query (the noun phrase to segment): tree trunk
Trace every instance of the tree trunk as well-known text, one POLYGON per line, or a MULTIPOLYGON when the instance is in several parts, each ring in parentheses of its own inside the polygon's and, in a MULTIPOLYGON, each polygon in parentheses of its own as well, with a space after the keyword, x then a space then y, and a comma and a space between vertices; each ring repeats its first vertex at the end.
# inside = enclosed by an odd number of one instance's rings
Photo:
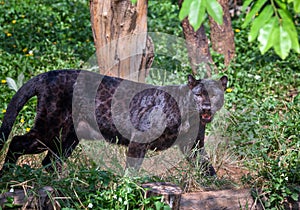
POLYGON ((209 17, 211 30, 211 35, 212 47, 215 51, 224 55, 224 62, 225 66, 229 65, 231 60, 234 58, 235 54, 234 34, 232 28, 231 23, 231 19, 229 11, 229 7, 228 0, 218 0, 222 7, 224 15, 223 16, 223 24, 221 25, 217 24, 211 17, 209 17))
POLYGON ((138 0, 136 6, 132 4, 130 0, 90 0, 90 6, 91 20, 96 52, 97 60, 100 71, 102 74, 126 78, 137 81, 144 81, 146 74, 152 63, 153 57, 153 45, 150 38, 147 37, 147 0, 138 0))
POLYGON ((163 182, 154 182, 150 183, 146 183, 142 184, 142 187, 146 189, 146 196, 147 198, 153 196, 161 196, 162 194, 164 202, 168 204, 171 208, 173 210, 178 210, 180 209, 180 205, 182 190, 177 186, 171 183, 163 182))
MULTIPOLYGON (((186 43, 189 57, 190 63, 193 73, 193 74, 202 76, 203 77, 210 77, 212 72, 211 65, 214 65, 213 62, 209 49, 208 43, 208 39, 205 33, 205 30, 203 25, 195 32, 193 28, 190 24, 187 17, 182 22, 182 26, 185 39, 186 39, 186 43)), ((178 2, 180 9, 182 4, 183 0, 179 0, 178 2)))

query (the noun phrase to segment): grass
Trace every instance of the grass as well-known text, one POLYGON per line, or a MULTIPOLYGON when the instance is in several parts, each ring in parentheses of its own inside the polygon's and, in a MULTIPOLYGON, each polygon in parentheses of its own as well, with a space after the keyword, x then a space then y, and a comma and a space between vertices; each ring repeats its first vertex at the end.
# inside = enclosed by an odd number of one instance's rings
POLYGON ((274 207, 279 208, 286 200, 292 198, 294 201, 298 199, 300 181, 298 172, 300 165, 299 159, 300 143, 299 127, 300 111, 299 96, 300 86, 300 73, 299 54, 292 53, 286 60, 281 60, 271 51, 264 56, 260 55, 255 45, 246 42, 246 36, 247 31, 242 31, 235 36, 238 56, 238 62, 234 63, 228 70, 229 75, 233 91, 227 95, 227 106, 230 111, 233 122, 228 128, 227 134, 230 134, 231 146, 236 155, 247 160, 245 163, 249 170, 255 172, 249 180, 253 187, 261 187, 268 200, 264 203, 266 208, 270 208, 274 207))
MULTIPOLYGON (((217 115, 207 131, 207 150, 219 174, 226 169, 230 170, 232 165, 244 168, 245 176, 239 180, 233 180, 230 173, 217 179, 204 177, 199 171, 189 167, 183 162, 160 176, 131 178, 104 171, 95 160, 91 160, 82 146, 78 147, 70 159, 66 161, 63 175, 57 173, 51 174, 45 173, 36 162, 40 162, 41 156, 25 158, 18 165, 27 164, 32 167, 16 167, 13 173, 0 179, 0 192, 6 192, 13 188, 26 188, 32 190, 37 190, 45 186, 52 186, 60 197, 68 198, 59 201, 65 209, 88 208, 89 204, 103 208, 112 208, 112 201, 117 202, 119 209, 147 208, 158 209, 163 208, 160 198, 146 199, 142 196, 143 191, 138 184, 147 181, 170 181, 179 185, 187 191, 196 190, 231 188, 247 186, 262 190, 256 195, 267 209, 281 209, 285 201, 298 199, 300 178, 299 172, 300 168, 300 71, 299 54, 292 52, 286 60, 282 60, 271 51, 261 56, 256 43, 247 43, 247 30, 241 29, 241 17, 233 19, 233 26, 235 30, 236 60, 224 71, 223 58, 212 52, 217 67, 229 77, 229 90, 226 94, 225 108, 217 115)), ((0 17, 0 62, 1 70, 0 81, 0 118, 1 120, 14 91, 8 88, 6 76, 18 81, 18 76, 23 74, 25 81, 37 74, 55 69, 70 68, 80 68, 94 52, 89 16, 88 1, 83 0, 77 1, 36 1, 33 5, 30 0, 20 1, 0 1, 0 13, 5 15, 0 17)), ((154 1, 149 1, 149 31, 157 31, 182 36, 176 14, 177 8, 168 1, 162 1, 161 7, 157 7, 154 1)), ((186 65, 164 55, 155 59, 154 67, 163 68, 172 73, 170 78, 175 82, 183 80, 190 70, 186 65)), ((33 125, 35 98, 22 109, 13 129, 14 136, 25 132, 33 125)), ((300 33, 300 28, 297 24, 298 33, 300 33)), ((116 152, 121 152, 116 148, 116 152)))

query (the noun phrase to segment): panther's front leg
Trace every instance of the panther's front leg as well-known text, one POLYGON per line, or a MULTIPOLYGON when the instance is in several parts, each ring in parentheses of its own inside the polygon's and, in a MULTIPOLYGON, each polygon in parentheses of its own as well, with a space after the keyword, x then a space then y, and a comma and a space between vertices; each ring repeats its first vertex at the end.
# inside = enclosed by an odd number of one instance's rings
POLYGON ((187 159, 194 167, 198 167, 202 170, 204 170, 205 174, 211 176, 215 176, 216 174, 216 172, 214 168, 210 162, 208 155, 205 150, 204 146, 205 130, 205 124, 200 123, 200 126, 197 138, 193 145, 191 150, 190 151, 187 155, 187 159))
POLYGON ((196 143, 195 144, 188 155, 187 154, 187 159, 191 165, 192 164, 195 167, 199 168, 204 171, 205 174, 211 176, 215 176, 216 174, 216 172, 210 161, 208 156, 204 148, 205 147, 198 147, 199 143, 200 142, 196 143))

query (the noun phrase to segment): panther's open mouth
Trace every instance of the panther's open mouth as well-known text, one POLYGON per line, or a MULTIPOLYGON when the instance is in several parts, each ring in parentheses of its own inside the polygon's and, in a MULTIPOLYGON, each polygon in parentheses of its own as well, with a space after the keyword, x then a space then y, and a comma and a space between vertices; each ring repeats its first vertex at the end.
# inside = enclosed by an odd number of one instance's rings
POLYGON ((206 123, 208 123, 212 121, 212 118, 211 114, 207 113, 202 113, 201 116, 201 122, 206 123))

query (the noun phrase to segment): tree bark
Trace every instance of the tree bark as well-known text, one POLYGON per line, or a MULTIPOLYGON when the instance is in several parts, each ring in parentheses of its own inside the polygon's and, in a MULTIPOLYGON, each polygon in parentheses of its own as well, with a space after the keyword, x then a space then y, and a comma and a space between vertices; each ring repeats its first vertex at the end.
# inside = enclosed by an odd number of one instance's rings
POLYGON ((217 1, 221 4, 223 11, 223 24, 221 25, 217 24, 211 17, 209 17, 211 30, 211 35, 212 47, 215 51, 224 55, 224 62, 225 66, 228 66, 235 55, 234 33, 233 32, 231 24, 231 19, 230 15, 229 8, 228 0, 219 0, 217 1))
POLYGON ((153 45, 150 38, 147 37, 147 0, 138 0, 136 6, 132 4, 130 0, 90 0, 90 6, 91 20, 94 39, 96 49, 96 53, 99 69, 102 74, 120 77, 138 81, 144 81, 147 71, 151 66, 154 55, 153 52, 153 45))
MULTIPOLYGON (((187 17, 181 22, 182 26, 184 35, 186 42, 190 63, 193 73, 193 74, 202 76, 206 77, 210 77, 212 72, 211 64, 212 65, 213 65, 213 61, 209 50, 208 39, 205 33, 205 30, 203 25, 195 32, 193 28, 190 24, 187 17)), ((178 0, 178 4, 180 8, 181 8, 183 0, 178 0)))
POLYGON ((253 198, 251 194, 251 190, 247 189, 241 189, 237 190, 224 190, 212 191, 196 192, 183 194, 181 200, 180 206, 180 210, 185 210, 196 209, 198 208, 202 210, 212 210, 223 209, 230 210, 243 209, 258 210, 262 210, 263 208, 258 201, 253 198))
POLYGON ((147 198, 153 196, 160 196, 162 195, 164 199, 164 202, 168 204, 171 208, 173 210, 178 210, 180 209, 180 205, 182 190, 177 186, 171 183, 161 182, 156 182, 152 183, 148 183, 142 184, 142 187, 146 189, 146 196, 147 198))

